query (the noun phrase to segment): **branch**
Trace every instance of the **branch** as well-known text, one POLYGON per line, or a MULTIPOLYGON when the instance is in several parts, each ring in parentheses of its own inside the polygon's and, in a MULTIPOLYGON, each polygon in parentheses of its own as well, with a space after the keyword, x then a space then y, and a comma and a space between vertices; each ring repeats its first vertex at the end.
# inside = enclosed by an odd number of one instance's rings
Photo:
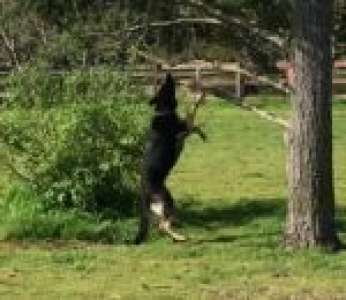
MULTIPOLYGON (((254 106, 245 103, 241 103, 243 104, 237 105, 238 106, 242 109, 253 112, 261 118, 271 122, 275 124, 279 125, 285 129, 285 134, 287 131, 287 129, 291 128, 290 122, 275 115, 274 113, 261 110, 254 106)), ((205 97, 205 91, 203 91, 201 98, 205 97)), ((189 92, 191 92, 191 89, 189 89, 189 92)), ((197 107, 194 109, 197 110, 197 107)))
MULTIPOLYGON (((173 25, 186 24, 204 24, 217 25, 221 25, 224 23, 222 22, 216 18, 176 18, 178 19, 167 21, 156 21, 145 24, 136 25, 128 28, 124 28, 123 32, 133 32, 145 29, 149 27, 157 28, 164 27, 168 27, 173 25)), ((87 35, 92 36, 102 36, 119 37, 120 33, 118 32, 88 32, 87 35)))
POLYGON ((156 65, 166 68, 168 68, 170 64, 166 61, 162 59, 145 52, 140 50, 137 48, 133 46, 131 49, 134 53, 143 58, 147 61, 156 65))
POLYGON ((265 30, 251 26, 248 22, 238 17, 231 16, 223 14, 221 10, 213 7, 207 4, 200 0, 186 0, 182 2, 189 5, 192 7, 200 9, 207 13, 208 15, 213 17, 219 20, 225 24, 227 24, 238 27, 240 30, 244 30, 260 38, 265 42, 270 43, 273 47, 282 49, 284 44, 284 40, 277 36, 273 37, 270 33, 265 30))
MULTIPOLYGON (((260 117, 264 119, 279 125, 286 129, 290 129, 290 125, 289 121, 283 119, 277 116, 273 113, 258 109, 254 106, 248 104, 243 103, 239 107, 246 110, 251 111, 255 113, 260 117)), ((256 79, 267 84, 271 84, 272 86, 284 91, 288 93, 290 91, 286 88, 285 88, 278 83, 265 76, 257 76, 243 69, 239 68, 232 68, 232 70, 240 72, 245 75, 253 77, 256 77, 256 79)), ((167 62, 159 58, 150 55, 137 49, 132 49, 138 54, 143 57, 147 60, 157 65, 164 66, 170 66, 167 62)), ((197 111, 198 105, 203 102, 203 100, 205 97, 205 91, 203 90, 200 98, 195 105, 193 114, 197 111)), ((190 92, 192 92, 191 86, 186 85, 190 92)))
POLYGON ((43 44, 46 45, 48 40, 44 22, 39 20, 34 19, 33 23, 39 34, 40 34, 41 38, 43 44))
POLYGON ((17 69, 21 69, 20 64, 18 59, 17 54, 15 50, 14 40, 11 41, 4 30, 2 30, 1 29, 0 34, 4 42, 5 47, 7 51, 8 52, 13 64, 15 65, 17 69))
POLYGON ((145 25, 137 25, 133 27, 127 29, 127 31, 131 32, 135 31, 140 30, 147 26, 150 27, 166 27, 179 24, 205 24, 220 25, 224 24, 221 21, 216 18, 179 18, 174 20, 168 21, 157 21, 149 23, 145 25))
POLYGON ((8 160, 6 160, 5 163, 9 168, 12 173, 18 178, 23 181, 28 183, 32 183, 33 181, 32 179, 23 174, 8 160))
MULTIPOLYGON (((33 182, 32 178, 29 177, 24 174, 16 168, 12 162, 12 160, 9 153, 10 153, 10 150, 8 148, 7 150, 4 154, 5 157, 4 162, 13 174, 18 178, 23 181, 28 183, 32 183, 33 182)), ((1 139, 3 140, 1 142, 6 146, 10 148, 14 148, 8 143, 7 143, 5 139, 1 139)))

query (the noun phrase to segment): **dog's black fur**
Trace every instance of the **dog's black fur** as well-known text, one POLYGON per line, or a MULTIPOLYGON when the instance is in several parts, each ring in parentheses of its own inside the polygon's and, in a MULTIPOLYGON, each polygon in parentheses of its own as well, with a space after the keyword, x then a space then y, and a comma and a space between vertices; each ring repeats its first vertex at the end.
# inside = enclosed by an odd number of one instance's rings
POLYGON ((172 76, 168 74, 164 83, 155 97, 151 100, 150 104, 154 106, 155 112, 151 122, 148 141, 146 146, 143 160, 141 184, 141 201, 140 210, 141 216, 138 233, 135 242, 137 244, 143 242, 148 236, 150 224, 150 217, 153 213, 158 219, 159 228, 169 234, 175 240, 185 240, 184 237, 174 232, 171 228, 171 223, 175 213, 175 207, 173 198, 165 185, 166 179, 169 173, 176 163, 183 148, 185 138, 192 132, 196 132, 205 140, 205 136, 199 128, 193 125, 194 116, 189 119, 181 119, 176 112, 177 102, 175 95, 175 82, 172 76))

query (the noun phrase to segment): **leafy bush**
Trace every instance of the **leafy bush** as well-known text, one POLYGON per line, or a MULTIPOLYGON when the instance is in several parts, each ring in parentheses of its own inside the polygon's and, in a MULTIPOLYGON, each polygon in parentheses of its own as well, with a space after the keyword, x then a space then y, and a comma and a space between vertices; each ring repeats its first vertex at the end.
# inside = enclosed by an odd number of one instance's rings
MULTIPOLYGON (((113 101, 125 103, 130 102, 137 102, 138 96, 138 87, 131 84, 126 73, 117 73, 114 69, 106 68, 98 68, 87 70, 74 70, 64 73, 55 73, 49 70, 48 66, 43 63, 26 67, 21 71, 15 71, 9 77, 7 84, 7 89, 10 96, 5 104, 11 108, 15 105, 28 108, 39 107, 47 108, 64 103, 98 103, 101 101, 113 101)), ((142 96, 138 99, 142 101, 142 96)))
POLYGON ((74 117, 74 122, 67 129, 63 140, 56 151, 53 163, 48 165, 36 178, 38 189, 43 193, 48 202, 49 206, 76 207, 89 211, 102 211, 110 209, 122 216, 131 214, 133 206, 134 191, 136 184, 136 175, 139 168, 139 161, 143 143, 142 126, 135 115, 133 110, 124 105, 120 106, 113 103, 98 103, 100 104, 80 105, 74 117))
POLYGON ((23 71, 15 71, 11 73, 7 81, 7 89, 10 97, 3 103, 8 106, 19 105, 23 107, 31 107, 39 105, 37 104, 43 105, 52 104, 60 100, 63 87, 62 84, 62 78, 57 76, 48 76, 48 72, 42 67, 33 66, 35 67, 26 67, 23 71))
POLYGON ((0 121, 0 133, 4 142, 7 146, 9 162, 16 174, 30 182, 32 186, 44 201, 44 208, 74 208, 84 211, 101 213, 119 217, 128 216, 133 213, 137 189, 136 185, 140 159, 144 141, 144 132, 148 114, 146 100, 141 90, 131 85, 125 76, 106 70, 85 73, 76 71, 61 78, 63 89, 57 87, 54 80, 42 69, 28 69, 17 75, 13 74, 11 81, 11 93, 14 92, 7 108, 0 121), (23 103, 28 104, 23 108, 23 103), (30 95, 30 85, 32 90, 30 95))

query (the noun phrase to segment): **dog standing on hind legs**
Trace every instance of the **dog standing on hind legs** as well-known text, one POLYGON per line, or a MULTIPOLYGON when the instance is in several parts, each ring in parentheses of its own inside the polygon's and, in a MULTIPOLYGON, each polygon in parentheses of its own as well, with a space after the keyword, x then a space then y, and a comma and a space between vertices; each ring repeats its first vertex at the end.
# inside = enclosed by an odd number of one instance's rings
POLYGON ((156 95, 149 103, 155 108, 155 113, 152 119, 151 124, 148 141, 145 149, 143 161, 141 182, 140 219, 139 228, 135 243, 139 244, 146 240, 148 236, 152 217, 153 217, 158 225, 159 230, 169 235, 175 241, 185 241, 186 238, 173 230, 172 226, 175 216, 175 208, 174 199, 165 184, 166 179, 177 161, 183 148, 186 137, 193 133, 197 134, 204 140, 206 140, 206 136, 200 128, 194 125, 196 115, 198 107, 202 102, 204 98, 204 93, 195 104, 194 109, 188 113, 185 119, 180 118, 176 112, 177 106, 177 101, 175 95, 175 82, 171 74, 168 74, 165 81, 156 95))

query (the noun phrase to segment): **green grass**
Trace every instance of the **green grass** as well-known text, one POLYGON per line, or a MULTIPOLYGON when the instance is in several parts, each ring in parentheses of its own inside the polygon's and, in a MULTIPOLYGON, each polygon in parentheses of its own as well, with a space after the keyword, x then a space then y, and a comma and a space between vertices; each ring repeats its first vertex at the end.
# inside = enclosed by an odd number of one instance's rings
POLYGON ((29 240, 33 241, 44 240, 83 240, 107 243, 124 243, 131 239, 135 232, 135 224, 134 220, 107 220, 91 214, 85 213, 75 210, 48 210, 44 208, 43 203, 33 191, 27 187, 14 185, 0 206, 0 240, 29 240))
MULTIPOLYGON (((285 152, 281 130, 278 126, 257 118, 253 113, 244 111, 222 102, 210 101, 200 113, 200 122, 204 124, 209 137, 208 143, 204 144, 196 137, 191 138, 179 163, 171 176, 169 184, 179 206, 182 223, 180 230, 190 237, 189 243, 175 244, 165 238, 154 238, 143 246, 110 245, 86 242, 65 242, 59 241, 47 242, 0 242, 0 299, 209 299, 346 299, 346 251, 331 254, 320 251, 300 251, 293 253, 281 248, 281 236, 284 224, 287 193, 285 174, 285 152)), ((335 162, 335 181, 338 210, 338 225, 341 239, 346 242, 346 165, 346 134, 346 104, 340 103, 335 106, 334 120, 335 162)), ((288 106, 271 102, 263 107, 284 116, 288 116, 288 106)))

